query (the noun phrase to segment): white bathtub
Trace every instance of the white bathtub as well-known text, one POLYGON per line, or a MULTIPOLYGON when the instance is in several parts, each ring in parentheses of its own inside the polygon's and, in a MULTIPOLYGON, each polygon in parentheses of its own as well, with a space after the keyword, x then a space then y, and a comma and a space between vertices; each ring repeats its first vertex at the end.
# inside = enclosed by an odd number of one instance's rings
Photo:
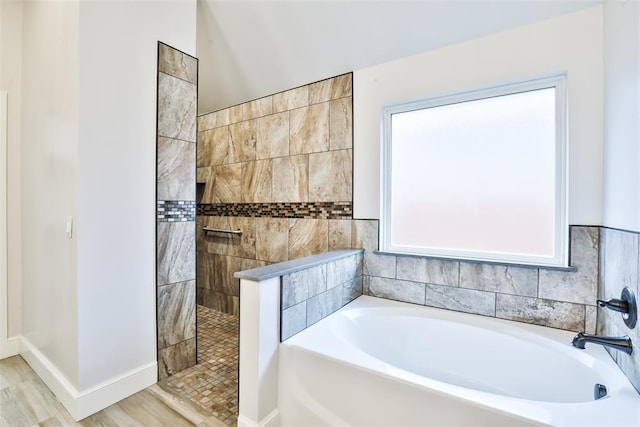
POLYGON ((576 333, 362 296, 342 309, 280 344, 278 402, 282 426, 332 425, 375 426, 513 426, 517 425, 640 426, 640 397, 602 347, 591 344, 584 350, 573 348, 570 341, 576 333), (609 395, 596 401, 592 396, 595 383, 605 384, 609 395))

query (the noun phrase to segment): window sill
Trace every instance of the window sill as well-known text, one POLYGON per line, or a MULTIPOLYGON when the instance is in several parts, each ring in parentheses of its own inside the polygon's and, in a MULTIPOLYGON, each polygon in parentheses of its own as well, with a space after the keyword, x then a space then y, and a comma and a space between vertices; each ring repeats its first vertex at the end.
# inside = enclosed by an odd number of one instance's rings
POLYGON ((438 257, 419 254, 375 250, 373 254, 380 255, 398 256, 407 257, 424 258, 437 260, 450 261, 456 261, 479 264, 498 265, 510 267, 528 268, 537 269, 571 272, 577 272, 577 267, 571 266, 554 266, 544 265, 524 264, 494 261, 485 261, 469 259, 457 258, 438 257))

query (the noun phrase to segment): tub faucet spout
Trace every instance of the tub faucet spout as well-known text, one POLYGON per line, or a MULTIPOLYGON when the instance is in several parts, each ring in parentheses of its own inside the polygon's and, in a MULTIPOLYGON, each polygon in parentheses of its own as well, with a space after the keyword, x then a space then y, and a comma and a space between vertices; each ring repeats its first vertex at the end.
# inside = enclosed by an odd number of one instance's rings
POLYGON ((572 342, 573 346, 580 349, 584 349, 586 343, 592 343, 601 345, 619 350, 631 355, 633 350, 632 341, 628 336, 620 337, 598 336, 579 332, 574 338, 572 342))

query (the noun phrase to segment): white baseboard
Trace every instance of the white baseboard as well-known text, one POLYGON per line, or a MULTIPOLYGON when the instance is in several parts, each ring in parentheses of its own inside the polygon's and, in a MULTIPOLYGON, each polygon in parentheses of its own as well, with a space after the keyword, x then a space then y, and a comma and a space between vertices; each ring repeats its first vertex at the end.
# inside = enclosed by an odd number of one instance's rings
POLYGON ((65 377, 46 356, 45 356, 27 339, 22 336, 21 345, 21 355, 23 358, 49 388, 72 416, 76 421, 76 403, 78 392, 65 377))
POLYGON ((70 414, 74 420, 79 421, 157 382, 157 362, 153 362, 119 376, 110 379, 98 385, 79 392, 66 378, 36 347, 23 337, 21 355, 56 396, 70 414))
POLYGON ((249 419, 241 414, 239 414, 237 421, 237 427, 278 427, 280 424, 280 414, 278 409, 276 409, 261 420, 257 422, 249 419))
POLYGON ((20 337, 12 337, 7 339, 0 343, 0 359, 11 357, 20 354, 20 337))
POLYGON ((77 400, 77 416, 73 418, 77 420, 82 419, 99 411, 158 382, 158 373, 157 362, 154 361, 148 364, 130 371, 117 377, 112 378, 96 386, 90 388, 81 392, 77 400))

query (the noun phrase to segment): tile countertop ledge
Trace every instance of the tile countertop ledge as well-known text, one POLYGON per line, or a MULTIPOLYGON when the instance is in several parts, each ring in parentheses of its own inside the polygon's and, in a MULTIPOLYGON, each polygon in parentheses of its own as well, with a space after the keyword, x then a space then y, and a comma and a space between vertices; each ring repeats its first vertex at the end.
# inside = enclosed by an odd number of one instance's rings
POLYGON ((249 280, 257 282, 263 281, 271 278, 285 275, 313 267, 317 265, 344 258, 354 255, 364 253, 364 249, 342 249, 314 255, 306 257, 283 262, 277 263, 262 267, 236 272, 234 278, 249 280))
POLYGON ((530 264, 514 263, 502 261, 478 260, 452 257, 452 258, 433 256, 421 254, 387 251, 374 250, 373 253, 377 255, 390 256, 412 257, 417 258, 424 258, 436 260, 456 262, 462 262, 478 264, 498 265, 499 266, 524 268, 550 270, 553 270, 569 272, 577 272, 578 268, 574 266, 558 266, 535 264, 530 264))

